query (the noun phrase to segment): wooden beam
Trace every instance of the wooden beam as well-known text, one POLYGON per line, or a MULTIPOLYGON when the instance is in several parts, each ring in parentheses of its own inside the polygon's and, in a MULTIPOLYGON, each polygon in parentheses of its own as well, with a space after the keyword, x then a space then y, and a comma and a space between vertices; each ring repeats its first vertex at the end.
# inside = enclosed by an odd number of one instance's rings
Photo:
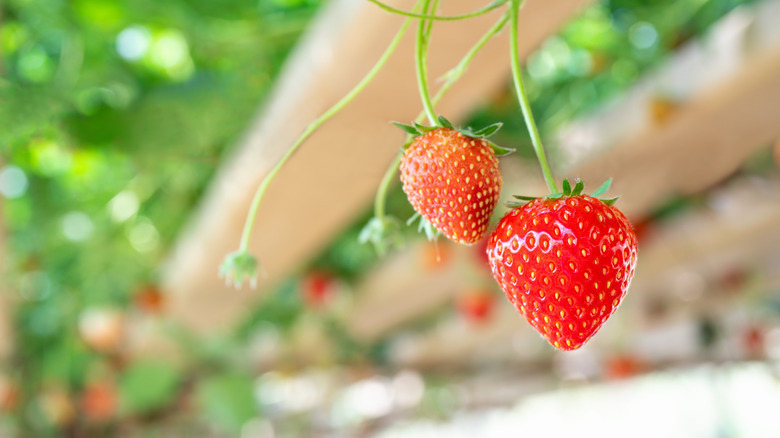
MULTIPOLYGON (((586 144, 600 143, 599 132, 609 136, 606 125, 636 125, 638 129, 612 141, 604 141, 562 171, 566 176, 582 178, 586 183, 597 184, 609 177, 615 178, 611 193, 620 195, 619 207, 630 217, 642 217, 649 208, 670 195, 695 193, 713 185, 731 174, 757 149, 768 145, 780 137, 780 123, 776 120, 780 109, 780 38, 774 24, 760 18, 780 9, 780 3, 776 0, 759 5, 753 15, 739 9, 717 26, 704 41, 692 43, 663 68, 641 83, 620 103, 612 105, 608 111, 568 131, 592 134, 586 144), (650 109, 660 90, 673 88, 680 83, 690 84, 697 94, 681 97, 678 106, 667 119, 653 121, 650 109)), ((575 133, 561 142, 561 150, 573 151, 587 147, 575 133)))
MULTIPOLYGON (((195 218, 178 243, 166 269, 164 283, 170 295, 172 317, 190 328, 203 332, 225 327, 244 314, 262 294, 328 243, 361 212, 367 208, 384 171, 398 149, 403 134, 387 123, 392 120, 411 121, 421 109, 414 77, 412 39, 409 34, 374 82, 352 104, 315 134, 279 174, 267 194, 256 223, 250 250, 258 255, 266 275, 258 290, 228 290, 215 275, 223 256, 237 247, 243 222, 255 188, 306 125, 345 94, 368 71, 401 24, 401 18, 389 15, 363 0, 338 0, 328 3, 280 75, 279 85, 234 155, 221 168, 202 203, 195 218)), ((481 52, 460 82, 436 109, 456 121, 463 118, 475 105, 505 85, 509 73, 508 32, 504 32, 481 52)), ((500 10, 463 24, 459 23, 436 23, 431 44, 430 72, 434 78, 455 65, 462 55, 499 18, 500 10)), ((521 16, 521 52, 526 56, 589 0, 528 0, 521 16)), ((474 7, 474 3, 462 0, 444 3, 441 14, 460 14, 474 7)), ((406 10, 413 8, 413 0, 399 0, 393 5, 406 10)))

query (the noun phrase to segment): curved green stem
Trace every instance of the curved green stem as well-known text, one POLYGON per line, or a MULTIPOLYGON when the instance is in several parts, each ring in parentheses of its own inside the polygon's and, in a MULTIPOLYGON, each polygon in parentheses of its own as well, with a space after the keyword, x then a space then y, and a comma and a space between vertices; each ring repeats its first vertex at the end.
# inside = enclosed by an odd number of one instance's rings
MULTIPOLYGON (((422 18, 419 22, 417 36, 416 40, 415 55, 417 79, 419 91, 424 109, 430 124, 435 126, 438 124, 437 119, 430 96, 427 77, 427 52, 429 36, 432 22, 422 18)), ((422 10, 424 14, 429 11, 430 0, 423 0, 422 10)))
POLYGON ((391 164, 388 168, 383 177, 376 195, 374 205, 374 211, 375 217, 382 219, 385 217, 386 196, 391 183, 394 179, 395 173, 399 166, 403 155, 403 151, 400 151, 396 156, 391 164))
POLYGON ((258 208, 271 182, 282 167, 304 141, 324 123, 344 107, 370 83, 385 64, 398 45, 411 22, 411 18, 407 18, 390 44, 374 66, 358 84, 346 95, 312 123, 308 125, 301 135, 262 181, 255 194, 245 223, 240 244, 240 251, 247 251, 252 230, 255 221, 258 208))
POLYGON ((452 16, 443 16, 420 14, 401 10, 388 5, 377 0, 367 0, 370 2, 378 6, 388 12, 414 18, 419 18, 428 20, 447 21, 455 21, 462 20, 479 16, 491 11, 506 3, 509 0, 497 0, 482 8, 467 14, 452 16))
MULTIPOLYGON (((457 66, 451 69, 442 76, 445 80, 432 100, 434 104, 438 103, 443 97, 465 72, 475 56, 486 44, 493 37, 500 32, 509 20, 510 12, 506 12, 463 57, 457 66)), ((374 205, 375 218, 384 218, 385 214, 385 202, 387 193, 394 178, 393 178, 399 166, 404 151, 400 151, 396 156, 384 175, 376 194, 374 205)), ((421 124, 427 114, 423 110, 414 121, 421 124)), ((413 136, 407 135, 405 143, 408 143, 413 136)))
POLYGON ((558 193, 555 181, 553 177, 544 151, 539 133, 531 111, 530 105, 523 82, 520 64, 518 44, 518 18, 520 6, 523 0, 511 0, 511 44, 511 58, 513 78, 518 99, 521 107, 525 122, 530 134, 533 147, 542 170, 545 181, 551 193, 558 193))

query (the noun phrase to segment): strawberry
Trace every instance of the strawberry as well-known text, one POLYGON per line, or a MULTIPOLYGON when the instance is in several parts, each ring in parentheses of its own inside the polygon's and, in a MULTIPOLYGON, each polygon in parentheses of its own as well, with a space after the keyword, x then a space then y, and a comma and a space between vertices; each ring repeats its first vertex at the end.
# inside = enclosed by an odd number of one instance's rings
POLYGON ((457 306, 461 315, 470 322, 474 324, 480 324, 486 322, 490 317, 492 313, 494 305, 493 295, 488 290, 472 290, 460 296, 457 301, 457 306))
POLYGON ((144 312, 151 314, 158 314, 163 312, 165 308, 165 298, 162 292, 154 285, 147 285, 140 288, 140 290, 135 294, 134 299, 135 305, 144 312))
POLYGON ((324 271, 312 271, 305 276, 302 280, 302 293, 304 301, 310 308, 319 308, 324 306, 331 297, 335 291, 336 285, 336 279, 330 274, 324 271))
POLYGON ((403 189, 415 210, 437 230, 452 240, 464 244, 475 244, 486 234, 489 220, 498 201, 502 185, 496 153, 509 152, 484 139, 499 128, 500 124, 492 125, 479 131, 457 130, 441 116, 439 120, 443 127, 432 128, 419 125, 414 127, 399 125, 408 132, 419 134, 405 151, 400 166, 403 189))
MULTIPOLYGON (((535 329, 557 349, 572 350, 579 348, 599 330, 623 300, 634 273, 637 256, 637 241, 635 233, 625 216, 617 209, 611 206, 614 200, 603 201, 592 196, 580 195, 583 185, 579 181, 574 191, 564 181, 564 191, 547 198, 538 198, 515 208, 503 217, 489 241, 487 250, 493 274, 507 297, 535 329)), ((609 181, 597 191, 596 196, 606 191, 609 181)))
POLYGON ((115 414, 117 409, 118 397, 117 390, 113 384, 108 382, 96 381, 88 384, 85 388, 81 398, 81 406, 84 416, 89 420, 98 423, 110 420, 115 414))

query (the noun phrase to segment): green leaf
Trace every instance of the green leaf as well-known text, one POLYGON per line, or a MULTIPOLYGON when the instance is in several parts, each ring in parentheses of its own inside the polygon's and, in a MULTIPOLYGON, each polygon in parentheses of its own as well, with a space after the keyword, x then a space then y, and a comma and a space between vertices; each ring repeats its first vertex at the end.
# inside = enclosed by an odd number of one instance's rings
POLYGON ((563 193, 559 192, 557 193, 555 193, 548 196, 548 198, 553 199, 558 199, 562 197, 563 195, 563 193))
POLYGON ((395 247, 399 247, 403 243, 400 232, 400 226, 399 221, 394 217, 386 216, 382 218, 375 217, 370 220, 359 233, 357 241, 361 244, 371 243, 378 254, 383 255, 387 250, 395 247))
POLYGON ((438 116, 438 121, 441 126, 446 128, 453 129, 455 129, 454 128, 451 122, 443 116, 439 115, 441 116, 438 116))
POLYGON ((602 185, 593 192, 591 196, 598 198, 600 196, 606 192, 609 188, 612 182, 612 178, 607 179, 602 185))
POLYGON ((254 385, 251 377, 239 374, 227 374, 225 375, 213 376, 199 382, 196 388, 196 399, 207 417, 216 425, 231 433, 238 433, 246 422, 258 415, 252 389, 254 385))
POLYGON ((578 179, 577 178, 575 186, 571 194, 573 196, 577 196, 581 194, 584 188, 584 184, 582 180, 578 179))
POLYGON ((527 201, 531 201, 539 198, 537 197, 529 196, 517 195, 513 195, 513 197, 519 200, 527 201))
POLYGON ((499 146, 492 142, 488 142, 493 150, 496 157, 501 157, 506 156, 516 151, 514 150, 516 149, 501 147, 503 146, 499 146))
POLYGON ((571 195, 572 191, 572 189, 568 179, 564 179, 562 183, 563 189, 563 194, 569 196, 567 195, 571 195))
POLYGON ((169 405, 175 398, 180 381, 180 374, 178 370, 168 363, 156 360, 139 360, 126 369, 119 382, 119 389, 121 405, 121 409, 124 413, 132 415, 149 413, 169 405))
POLYGON ((414 126, 419 132, 423 134, 434 130, 438 127, 432 126, 427 126, 420 124, 416 122, 413 122, 414 126))
POLYGON ((416 220, 419 220, 417 229, 419 233, 420 232, 424 233, 429 241, 436 241, 441 234, 439 230, 434 227, 429 221, 422 216, 419 212, 415 212, 415 214, 409 218, 406 222, 407 226, 411 226, 416 220))
POLYGON ((499 122, 490 125, 478 130, 474 131, 469 129, 469 131, 472 135, 470 136, 476 137, 485 138, 489 137, 497 132, 503 125, 503 123, 499 122))
POLYGON ((616 198, 606 199, 607 200, 602 199, 600 200, 606 204, 606 205, 611 206, 620 198, 618 197, 614 197, 616 198))
POLYGON ((421 217, 418 226, 418 232, 424 232, 428 241, 435 242, 442 233, 437 229, 425 218, 421 217))
POLYGON ((413 126, 407 125, 397 122, 393 122, 391 123, 405 132, 411 135, 415 135, 416 136, 421 134, 421 133, 417 128, 413 126))

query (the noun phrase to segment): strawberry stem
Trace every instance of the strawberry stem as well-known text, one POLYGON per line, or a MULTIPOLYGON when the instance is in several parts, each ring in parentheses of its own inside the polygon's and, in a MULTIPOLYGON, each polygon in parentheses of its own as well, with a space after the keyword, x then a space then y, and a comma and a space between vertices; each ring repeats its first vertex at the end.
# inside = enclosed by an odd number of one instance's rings
MULTIPOLYGON (((500 18, 462 58, 458 65, 451 69, 441 77, 445 80, 439 89, 433 99, 434 104, 439 102, 443 97, 460 78, 465 72, 477 53, 496 35, 501 31, 509 20, 509 11, 500 18)), ((401 151, 396 156, 384 175, 377 192, 374 205, 374 213, 377 218, 384 219, 385 213, 385 203, 386 195, 395 174, 399 167, 403 151, 401 151)), ((414 121, 420 124, 426 116, 426 112, 421 112, 414 121)), ((408 143, 412 140, 412 135, 408 135, 404 143, 408 143)))
MULTIPOLYGON (((438 126, 438 122, 430 95, 427 77, 427 53, 430 33, 433 21, 425 19, 420 19, 418 27, 415 52, 416 68, 418 86, 424 109, 431 125, 438 126)), ((423 14, 429 13, 429 8, 435 11, 438 6, 438 0, 434 0, 434 7, 430 8, 430 0, 423 0, 422 10, 423 14)))
POLYGON ((540 137, 530 106, 528 98, 523 82, 519 56, 518 39, 518 18, 520 6, 525 0, 511 0, 511 44, 511 58, 513 78, 517 95, 522 111, 527 128, 531 137, 533 147, 542 170, 545 181, 552 195, 559 192, 547 161, 540 137))
POLYGON ((467 14, 452 16, 443 16, 419 14, 417 13, 404 11, 388 5, 377 0, 367 0, 388 12, 405 16, 429 20, 448 21, 458 21, 479 16, 491 11, 508 2, 508 0, 497 0, 482 8, 467 14))
POLYGON ((258 209, 268 187, 278 172, 303 142, 323 124, 347 105, 370 83, 385 64, 397 47, 413 19, 407 18, 383 54, 372 68, 352 90, 307 127, 301 135, 291 146, 285 154, 262 181, 253 198, 243 230, 239 248, 239 252, 248 252, 249 241, 258 209))
POLYGON ((385 215, 386 196, 390 185, 394 179, 395 174, 400 164, 403 152, 399 152, 385 173, 382 179, 375 199, 374 208, 374 215, 378 218, 383 219, 385 215))

